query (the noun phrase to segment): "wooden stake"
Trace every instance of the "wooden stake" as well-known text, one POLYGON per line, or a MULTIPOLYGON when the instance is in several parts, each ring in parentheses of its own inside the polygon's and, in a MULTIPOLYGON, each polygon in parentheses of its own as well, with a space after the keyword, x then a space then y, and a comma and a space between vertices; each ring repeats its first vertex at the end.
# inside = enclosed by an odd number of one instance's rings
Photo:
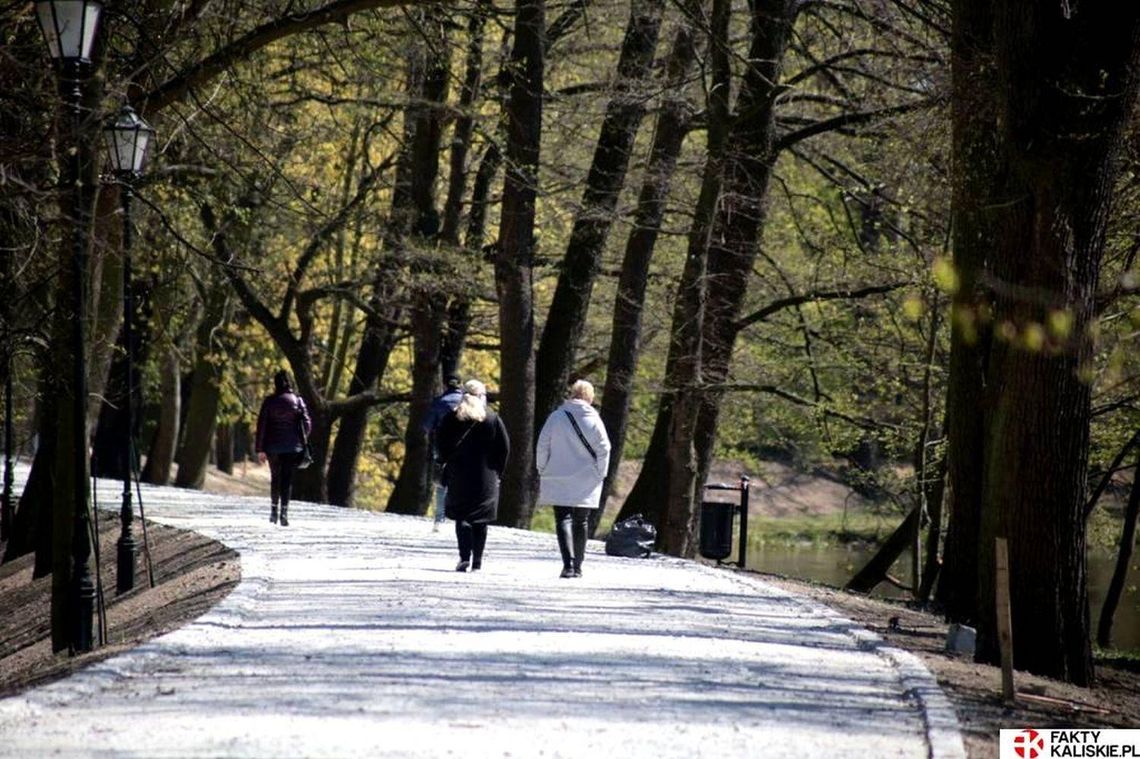
POLYGON ((1009 581, 1009 565, 1007 541, 1003 538, 995 538, 995 549, 996 620, 1001 661, 1003 700, 1007 703, 1013 703, 1015 699, 1013 672, 1013 649, 1009 581))

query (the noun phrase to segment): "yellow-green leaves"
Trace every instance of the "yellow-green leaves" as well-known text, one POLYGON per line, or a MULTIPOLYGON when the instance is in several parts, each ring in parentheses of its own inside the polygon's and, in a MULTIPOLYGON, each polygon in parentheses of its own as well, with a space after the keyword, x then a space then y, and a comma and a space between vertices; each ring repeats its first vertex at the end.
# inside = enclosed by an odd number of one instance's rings
POLYGON ((1047 318, 1048 329, 1050 336, 1060 341, 1067 340, 1072 334, 1074 319, 1072 312, 1067 309, 1056 309, 1050 311, 1047 318))
POLYGON ((917 293, 910 293, 905 299, 902 305, 903 312, 906 318, 913 322, 917 322, 921 319, 925 312, 925 305, 921 296, 917 293))
POLYGON ((933 268, 933 276, 935 284, 944 292, 950 295, 956 294, 960 287, 960 277, 951 260, 945 257, 939 257, 934 261, 933 268))

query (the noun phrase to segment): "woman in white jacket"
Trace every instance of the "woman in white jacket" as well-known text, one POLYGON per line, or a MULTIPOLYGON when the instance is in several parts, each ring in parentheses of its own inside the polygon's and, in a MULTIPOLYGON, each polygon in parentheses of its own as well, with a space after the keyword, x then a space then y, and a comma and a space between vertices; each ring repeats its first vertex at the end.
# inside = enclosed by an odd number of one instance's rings
POLYGON ((610 441, 598 412, 593 408, 594 388, 588 381, 578 380, 571 386, 568 399, 547 418, 539 435, 536 454, 536 465, 541 480, 539 504, 553 505, 558 541, 563 561, 562 578, 580 577, 587 536, 587 524, 590 511, 598 508, 603 482, 609 466, 610 441))

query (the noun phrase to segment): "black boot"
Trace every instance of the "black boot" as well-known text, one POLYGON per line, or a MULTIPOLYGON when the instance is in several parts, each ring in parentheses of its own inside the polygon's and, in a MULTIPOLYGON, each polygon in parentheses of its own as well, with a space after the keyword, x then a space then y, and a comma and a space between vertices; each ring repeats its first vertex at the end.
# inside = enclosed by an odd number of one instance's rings
POLYGON ((573 565, 574 577, 581 577, 581 568, 584 558, 584 553, 587 540, 588 528, 587 517, 573 522, 573 542, 574 552, 573 565))
POLYGON ((282 504, 280 510, 280 525, 284 527, 290 526, 287 515, 287 504, 282 504))
POLYGON ((278 508, 276 505, 272 505, 269 519, 271 523, 276 524, 278 521, 278 508))
POLYGON ((573 535, 570 512, 569 508, 554 506, 556 525, 556 533, 559 549, 564 567, 572 571, 573 557, 573 535))

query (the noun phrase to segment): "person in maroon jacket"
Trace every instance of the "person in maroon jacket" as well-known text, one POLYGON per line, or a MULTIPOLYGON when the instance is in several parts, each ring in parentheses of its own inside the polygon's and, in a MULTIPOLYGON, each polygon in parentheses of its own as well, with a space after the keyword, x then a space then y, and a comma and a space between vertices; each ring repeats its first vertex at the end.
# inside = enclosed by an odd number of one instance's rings
POLYGON ((293 390, 290 375, 286 370, 279 370, 274 376, 275 393, 263 400, 258 417, 255 446, 260 463, 269 462, 271 477, 271 504, 270 522, 277 523, 279 514, 281 526, 288 526, 288 506, 290 498, 293 474, 303 455, 305 441, 311 431, 311 419, 304 401, 293 390))

